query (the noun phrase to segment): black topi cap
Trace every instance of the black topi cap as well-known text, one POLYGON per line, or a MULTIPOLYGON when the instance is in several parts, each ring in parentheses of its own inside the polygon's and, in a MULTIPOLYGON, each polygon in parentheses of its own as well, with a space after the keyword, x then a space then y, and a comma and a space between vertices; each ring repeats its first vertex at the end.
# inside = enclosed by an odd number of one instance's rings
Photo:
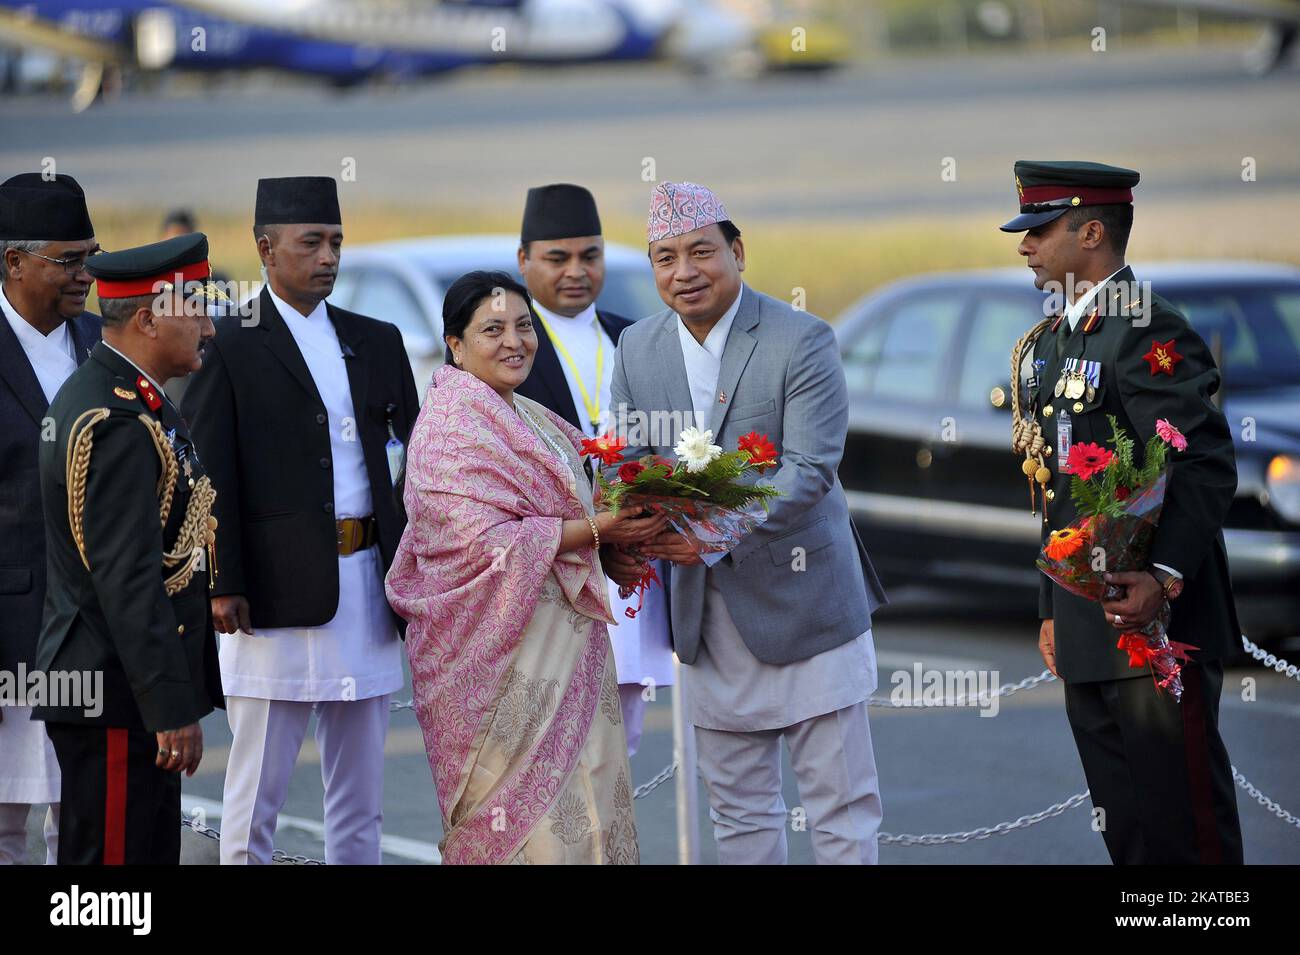
POLYGON ((528 191, 521 229, 521 242, 525 244, 535 240, 557 239, 601 235, 602 229, 594 198, 586 188, 571 184, 559 183, 532 188, 528 191))
POLYGON ((259 225, 314 223, 329 224, 341 224, 342 220, 338 199, 337 185, 333 177, 286 177, 258 179, 254 224, 259 225))
POLYGON ((97 281, 97 293, 100 299, 125 298, 155 294, 178 285, 186 292, 217 300, 225 297, 210 281, 211 269, 208 260, 208 240, 203 233, 195 232, 139 247, 91 256, 87 261, 86 269, 97 281))
POLYGON ((1005 232, 1025 231, 1054 220, 1073 207, 1112 204, 1131 204, 1133 200, 1132 187, 1138 184, 1141 175, 1133 170, 1094 162, 1076 161, 1033 161, 1019 160, 1013 165, 1021 214, 1000 227, 1005 232))
POLYGON ((40 173, 24 173, 12 177, 0 185, 0 240, 15 241, 82 241, 94 238, 94 228, 87 209, 83 190, 73 177, 60 173, 50 180, 40 173))

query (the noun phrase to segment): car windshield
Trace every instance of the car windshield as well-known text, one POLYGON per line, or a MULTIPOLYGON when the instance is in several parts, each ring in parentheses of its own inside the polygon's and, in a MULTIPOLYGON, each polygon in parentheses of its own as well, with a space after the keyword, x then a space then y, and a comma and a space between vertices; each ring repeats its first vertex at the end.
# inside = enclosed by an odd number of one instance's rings
MULTIPOLYGON (((648 266, 640 268, 621 266, 607 266, 605 282, 597 304, 601 310, 614 313, 630 320, 636 320, 662 310, 664 306, 657 292, 652 275, 648 266)), ((463 273, 435 273, 434 282, 444 290, 463 273)), ((483 268, 495 268, 517 278, 517 270, 513 262, 506 266, 484 264, 483 268)))
POLYGON ((1246 391, 1300 383, 1300 286, 1256 287, 1242 289, 1215 287, 1160 288, 1155 290, 1183 313, 1218 357, 1228 391, 1246 391))

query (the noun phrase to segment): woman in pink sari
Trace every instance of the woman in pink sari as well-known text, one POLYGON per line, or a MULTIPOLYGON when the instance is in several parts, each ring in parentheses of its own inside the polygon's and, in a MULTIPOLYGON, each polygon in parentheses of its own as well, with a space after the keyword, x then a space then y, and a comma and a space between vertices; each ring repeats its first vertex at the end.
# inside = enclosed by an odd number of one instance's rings
POLYGON ((391 606, 408 621, 406 644, 412 670, 415 706, 436 784, 445 835, 440 845, 444 863, 637 863, 639 858, 626 744, 607 624, 612 623, 598 543, 643 541, 663 529, 663 518, 596 512, 578 452, 583 435, 542 406, 512 392, 528 377, 537 344, 526 290, 503 272, 470 272, 451 285, 444 301, 444 331, 455 364, 437 370, 410 439, 403 496, 409 521, 385 585, 391 606))

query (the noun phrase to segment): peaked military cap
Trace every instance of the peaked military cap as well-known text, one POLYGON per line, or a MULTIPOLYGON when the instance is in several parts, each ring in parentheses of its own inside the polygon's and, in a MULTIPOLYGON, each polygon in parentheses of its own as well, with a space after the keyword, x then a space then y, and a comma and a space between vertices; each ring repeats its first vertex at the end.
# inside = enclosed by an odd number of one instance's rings
POLYGON ((1006 232, 1025 231, 1054 220, 1072 208, 1082 206, 1133 203, 1132 187, 1139 182, 1140 174, 1133 170, 1094 162, 1074 161, 1036 161, 1018 160, 1013 166, 1021 214, 999 227, 1006 232))
POLYGON ((131 249, 94 255, 87 260, 87 270, 97 281, 97 294, 101 299, 124 298, 156 294, 177 287, 190 294, 202 294, 209 299, 224 300, 224 295, 210 282, 211 268, 208 259, 208 243, 206 234, 195 232, 131 249))

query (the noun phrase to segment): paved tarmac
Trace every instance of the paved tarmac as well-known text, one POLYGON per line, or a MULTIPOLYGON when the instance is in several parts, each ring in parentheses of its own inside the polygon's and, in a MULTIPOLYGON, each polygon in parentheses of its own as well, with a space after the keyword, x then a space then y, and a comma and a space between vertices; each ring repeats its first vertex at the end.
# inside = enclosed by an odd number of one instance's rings
MULTIPOLYGON (((916 834, 963 832, 1036 813, 1087 789, 1064 712, 1061 685, 1053 681, 1002 699, 994 715, 983 717, 979 706, 908 709, 871 708, 871 720, 884 808, 883 832, 916 834)), ((923 592, 901 591, 899 603, 874 621, 881 684, 876 696, 887 699, 919 663, 926 671, 999 671, 989 679, 1003 685, 1041 672, 1033 614, 953 603, 923 592)), ((1293 813, 1300 814, 1300 766, 1292 752, 1300 720, 1300 683, 1249 661, 1226 671, 1221 708, 1221 729, 1234 764, 1256 787, 1293 813)), ((436 861, 442 832, 431 775, 413 712, 394 712, 385 753, 385 864, 416 864, 436 861)), ((1108 864, 1101 837, 1090 829, 1090 802, 1081 806, 1019 831, 957 845, 926 847, 881 846, 881 864, 1108 864)), ((322 795, 318 756, 309 731, 284 808, 275 844, 290 854, 323 859, 322 795)), ((1300 830, 1282 821, 1237 789, 1248 864, 1300 863, 1300 830)), ((204 719, 206 753, 199 774, 182 782, 187 815, 201 809, 207 825, 218 829, 222 783, 230 736, 223 712, 204 719)), ((671 780, 635 803, 643 863, 672 864, 678 859, 674 784, 671 780)), ((631 762, 636 786, 643 784, 672 762, 671 691, 662 691, 649 709, 641 749, 631 762)), ((703 786, 698 790, 701 863, 716 861, 703 786)), ((793 824, 787 836, 791 863, 812 863, 810 835, 793 824)), ((185 862, 216 863, 216 843, 186 834, 185 862)), ((792 811, 801 804, 788 757, 783 772, 785 802, 792 811)), ((36 813, 32 813, 29 860, 40 858, 36 813)), ((1300 646, 1292 646, 1290 659, 1300 658, 1300 646)), ((410 699, 409 684, 398 697, 410 699)))

